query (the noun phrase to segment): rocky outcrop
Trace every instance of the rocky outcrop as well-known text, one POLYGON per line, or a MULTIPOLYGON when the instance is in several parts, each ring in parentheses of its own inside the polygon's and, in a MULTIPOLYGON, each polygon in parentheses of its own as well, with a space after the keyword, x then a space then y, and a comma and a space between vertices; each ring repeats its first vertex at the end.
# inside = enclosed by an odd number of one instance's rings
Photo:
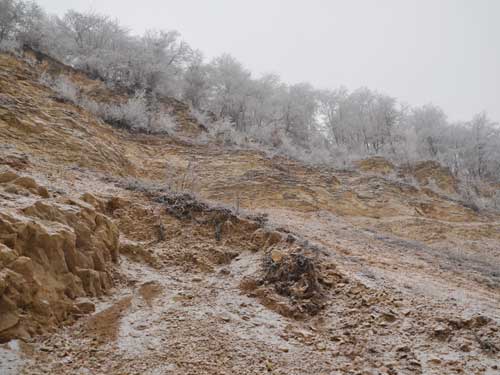
POLYGON ((65 197, 51 198, 47 189, 39 185, 32 177, 20 176, 11 169, 0 172, 1 205, 5 207, 0 212, 0 341, 5 341, 15 337, 24 337, 43 332, 81 313, 74 301, 77 297, 101 295, 111 288, 112 282, 109 271, 109 265, 118 260, 118 230, 100 208, 105 205, 89 193, 79 199, 65 197))

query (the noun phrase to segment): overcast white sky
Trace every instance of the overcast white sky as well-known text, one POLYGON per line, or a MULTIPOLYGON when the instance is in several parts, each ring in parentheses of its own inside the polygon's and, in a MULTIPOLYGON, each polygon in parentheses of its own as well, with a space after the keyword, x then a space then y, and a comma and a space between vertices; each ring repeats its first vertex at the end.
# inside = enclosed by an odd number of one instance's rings
POLYGON ((192 47, 200 49, 208 59, 225 52, 232 54, 254 73, 277 73, 288 83, 307 81, 319 88, 332 88, 343 85, 353 89, 364 86, 386 93, 412 105, 421 105, 432 102, 442 107, 452 120, 468 120, 475 113, 486 110, 493 120, 500 122, 500 0, 217 0, 146 0, 134 1, 112 0, 39 0, 38 3, 51 13, 63 14, 67 9, 94 10, 117 18, 137 34, 149 28, 177 29, 192 47))

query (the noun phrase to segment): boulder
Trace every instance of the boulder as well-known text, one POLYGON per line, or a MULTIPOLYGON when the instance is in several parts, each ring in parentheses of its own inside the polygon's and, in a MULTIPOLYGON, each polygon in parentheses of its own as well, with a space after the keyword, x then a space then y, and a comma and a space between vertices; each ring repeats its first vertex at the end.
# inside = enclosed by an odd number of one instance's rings
POLYGON ((251 239, 252 243, 259 247, 263 247, 269 235, 267 231, 262 228, 259 228, 252 234, 251 239))
MULTIPOLYGON (((15 305, 5 297, 0 297, 0 333, 13 327, 17 325, 20 319, 15 305)), ((0 340, 1 342, 1 335, 0 340)))
POLYGON ((0 244, 0 267, 5 267, 7 266, 15 260, 18 256, 17 252, 14 250, 1 243, 0 244))
MULTIPOLYGON (((114 285, 108 271, 109 263, 118 261, 119 231, 107 216, 100 212, 105 205, 93 200, 91 195, 84 195, 84 199, 94 204, 77 199, 42 200, 38 198, 34 203, 19 210, 5 209, 0 212, 0 341, 25 336, 30 332, 43 332, 45 328, 62 323, 73 313, 83 309, 74 307, 74 298, 89 296, 101 296, 114 285)), ((8 183, 36 196, 40 192, 31 190, 40 188, 33 179, 26 177, 17 177, 8 183)), ((90 311, 90 306, 86 307, 85 312, 90 311)))
POLYGON ((77 269, 76 273, 81 280, 85 291, 87 295, 92 296, 101 296, 103 293, 103 289, 102 287, 100 273, 97 271, 90 269, 77 269))
POLYGON ((106 208, 106 203, 102 200, 98 198, 94 195, 90 193, 86 193, 81 196, 81 200, 93 206, 98 212, 103 213, 105 212, 106 208))
POLYGON ((0 172, 0 184, 2 184, 10 182, 20 177, 19 176, 19 175, 9 168, 5 168, 7 169, 2 169, 0 172))
POLYGON ((39 186, 35 180, 33 178, 25 176, 21 176, 23 177, 19 177, 12 181, 13 184, 27 189, 28 190, 37 192, 39 186))
POLYGON ((95 312, 95 306, 92 302, 88 301, 82 301, 77 303, 76 302, 75 307, 82 313, 87 314, 95 312))

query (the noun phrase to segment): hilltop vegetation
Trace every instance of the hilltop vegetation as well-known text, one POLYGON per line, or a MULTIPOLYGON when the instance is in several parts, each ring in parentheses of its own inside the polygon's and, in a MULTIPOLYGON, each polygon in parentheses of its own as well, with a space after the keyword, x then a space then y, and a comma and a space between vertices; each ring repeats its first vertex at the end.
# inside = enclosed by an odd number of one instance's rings
MULTIPOLYGON (((82 13, 70 10, 62 18, 46 14, 36 3, 19 0, 0 0, 0 44, 2 49, 15 50, 21 46, 29 46, 104 81, 108 86, 125 90, 131 97, 126 106, 102 108, 101 103, 90 103, 95 111, 116 124, 140 131, 173 131, 175 126, 167 116, 158 116, 156 100, 162 97, 174 97, 190 104, 193 114, 212 132, 222 135, 226 143, 263 148, 308 162, 340 165, 366 156, 381 155, 394 161, 407 163, 419 160, 436 160, 450 168, 453 174, 465 183, 464 190, 477 194, 480 180, 498 181, 500 177, 500 129, 483 113, 477 114, 472 120, 450 124, 445 113, 437 105, 430 104, 420 107, 411 107, 390 96, 363 87, 352 91, 342 87, 330 90, 318 90, 306 83, 292 84, 283 83, 278 75, 255 76, 231 55, 222 55, 208 62, 204 61, 202 53, 187 44, 176 31, 151 30, 140 36, 132 35, 128 29, 110 17, 92 12, 82 13)), ((76 99, 78 89, 62 87, 68 97, 76 99)))

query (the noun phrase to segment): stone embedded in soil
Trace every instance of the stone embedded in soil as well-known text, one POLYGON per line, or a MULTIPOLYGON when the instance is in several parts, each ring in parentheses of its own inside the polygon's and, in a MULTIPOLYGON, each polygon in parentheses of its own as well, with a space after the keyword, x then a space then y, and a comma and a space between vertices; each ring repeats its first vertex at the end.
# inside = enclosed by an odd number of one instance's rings
POLYGON ((284 256, 284 254, 282 251, 275 249, 271 251, 271 258, 273 261, 273 262, 277 263, 281 262, 284 256))

